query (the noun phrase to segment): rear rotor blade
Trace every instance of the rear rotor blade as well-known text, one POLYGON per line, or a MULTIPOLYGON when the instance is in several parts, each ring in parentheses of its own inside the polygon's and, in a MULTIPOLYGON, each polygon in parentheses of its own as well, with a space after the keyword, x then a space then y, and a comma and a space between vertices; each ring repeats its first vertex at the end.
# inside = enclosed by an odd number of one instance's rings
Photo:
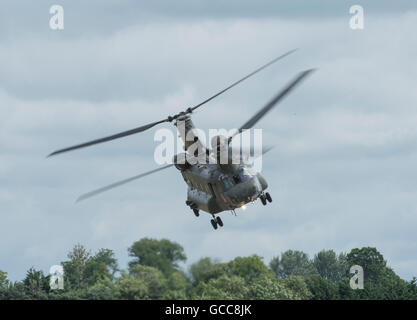
POLYGON ((257 73, 281 59, 296 51, 298 49, 293 49, 276 58, 247 75, 239 80, 235 82, 226 88, 207 99, 202 102, 199 104, 191 108, 192 112, 193 111, 208 102, 240 83, 242 82, 253 75, 257 73))
POLYGON ((82 148, 101 143, 109 141, 120 138, 137 133, 144 131, 151 128, 156 125, 165 122, 169 121, 167 119, 155 122, 133 129, 116 134, 102 138, 94 140, 84 143, 76 145, 66 148, 55 151, 51 153, 48 157, 56 155, 62 153, 82 148))
POLYGON ((81 201, 99 194, 127 183, 128 183, 134 180, 138 179, 165 169, 173 166, 173 164, 158 168, 129 178, 128 178, 103 187, 84 194, 77 198, 76 202, 80 202, 81 201))
POLYGON ((287 95, 307 76, 316 69, 310 69, 300 73, 296 78, 292 81, 277 95, 251 118, 243 125, 241 126, 235 134, 228 139, 229 143, 235 135, 239 134, 245 129, 249 129, 253 127, 257 122, 281 100, 287 95))

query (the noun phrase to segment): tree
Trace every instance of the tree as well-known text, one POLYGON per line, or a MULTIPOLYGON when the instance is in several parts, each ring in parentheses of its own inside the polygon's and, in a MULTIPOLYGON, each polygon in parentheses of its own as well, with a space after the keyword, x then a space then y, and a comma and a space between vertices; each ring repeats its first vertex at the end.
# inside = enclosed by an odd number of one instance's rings
POLYGON ((146 266, 137 264, 131 267, 130 272, 131 275, 138 279, 141 279, 146 286, 147 292, 147 299, 161 299, 167 289, 167 281, 163 273, 159 270, 153 267, 146 266))
POLYGON ((341 253, 338 257, 333 250, 322 250, 314 256, 313 263, 315 270, 322 278, 330 280, 335 283, 347 276, 348 270, 346 254, 341 253))
POLYGON ((300 276, 290 275, 288 278, 284 279, 284 283, 286 287, 294 292, 294 299, 299 300, 306 300, 311 299, 312 295, 305 281, 305 277, 300 276))
POLYGON ((278 278, 271 276, 265 275, 258 278, 249 285, 249 291, 248 298, 258 300, 289 300, 300 299, 297 294, 293 289, 286 285, 286 280, 278 278))
POLYGON ((0 270, 0 289, 5 288, 8 286, 9 282, 7 278, 7 272, 3 272, 5 271, 0 270))
POLYGON ((188 298, 188 292, 190 284, 188 279, 183 272, 175 271, 167 276, 167 288, 163 294, 162 298, 170 300, 184 300, 188 298))
POLYGON ((306 276, 314 274, 314 267, 307 254, 301 251, 295 250, 287 250, 281 254, 281 258, 277 257, 273 258, 270 263, 270 267, 275 273, 279 278, 287 278, 291 275, 306 276))
POLYGON ((92 300, 112 300, 117 298, 117 290, 116 286, 112 281, 110 278, 105 278, 99 280, 93 285, 89 288, 88 289, 87 293, 86 298, 92 300))
POLYGON ((134 300, 138 300, 149 299, 148 289, 144 279, 139 278, 127 273, 123 270, 120 277, 116 281, 116 289, 117 295, 115 296, 119 299, 134 300))
POLYGON ((225 274, 218 278, 214 278, 210 279, 207 283, 203 282, 200 282, 195 289, 192 298, 194 299, 215 300, 213 299, 228 300, 232 300, 247 299, 249 290, 245 284, 245 279, 235 275, 229 276, 225 274))
POLYGON ((47 299, 49 290, 50 289, 49 284, 49 276, 45 276, 43 272, 37 270, 32 267, 29 269, 25 278, 23 281, 24 289, 27 295, 31 299, 47 299))
POLYGON ((246 283, 248 283, 257 278, 264 275, 271 275, 272 273, 270 269, 265 265, 261 257, 257 255, 253 255, 248 257, 238 257, 228 263, 228 271, 230 275, 235 275, 240 277, 244 279, 246 283))
POLYGON ((207 282, 213 278, 217 278, 226 273, 227 269, 227 264, 222 264, 217 260, 209 257, 205 257, 200 259, 200 260, 190 266, 189 270, 194 284, 198 284, 200 282, 207 282))
POLYGON ((319 275, 312 275, 305 279, 307 286, 312 295, 311 299, 316 300, 335 300, 339 298, 338 289, 337 285, 330 280, 323 277, 319 275))
POLYGON ((115 274, 118 270, 117 260, 115 259, 113 250, 108 249, 100 249, 95 255, 91 255, 90 251, 78 243, 68 254, 69 261, 62 262, 64 270, 64 274, 65 288, 67 289, 86 290, 88 287, 93 285, 100 280, 109 279, 113 279, 115 274))
POLYGON ((118 266, 117 261, 114 257, 113 251, 109 249, 101 249, 93 256, 88 258, 86 262, 85 274, 88 284, 91 285, 95 284, 97 281, 105 279, 113 279, 115 274, 118 270, 118 266))
POLYGON ((33 298, 27 295, 25 285, 21 282, 13 282, 15 283, 10 283, 8 288, 2 292, 2 300, 29 300, 33 298))
POLYGON ((128 271, 123 270, 119 271, 117 261, 112 250, 100 249, 93 256, 84 246, 77 244, 68 254, 68 260, 63 262, 65 290, 51 290, 49 286, 50 277, 33 267, 29 269, 23 281, 11 283, 7 278, 7 273, 0 270, 0 300, 17 299, 90 299, 94 300, 129 299, 255 299, 306 299, 323 300, 346 299, 385 299, 394 300, 417 299, 417 277, 410 281, 403 280, 388 266, 382 255, 374 248, 354 248, 347 254, 337 254, 332 250, 323 250, 317 253, 311 261, 304 252, 288 250, 270 261, 271 269, 267 267, 260 256, 237 257, 229 262, 222 263, 215 259, 207 257, 201 259, 190 266, 188 276, 178 267, 178 263, 186 260, 183 248, 178 244, 165 240, 155 240, 146 238, 134 243, 129 249, 129 253, 134 259, 130 261, 128 271), (350 286, 351 275, 347 272, 348 267, 356 264, 362 266, 365 273, 364 290, 353 290, 350 286))
POLYGON ((416 300, 417 300, 417 279, 416 277, 412 277, 414 278, 408 283, 409 292, 410 292, 411 299, 416 300))
POLYGON ((91 256, 90 252, 86 248, 80 244, 78 244, 68 253, 67 257, 71 260, 62 262, 64 270, 64 280, 65 282, 64 287, 67 289, 85 289, 88 285, 86 272, 87 268, 87 264, 91 256))
POLYGON ((128 250, 129 252, 129 256, 134 257, 134 260, 129 262, 129 267, 131 270, 134 266, 139 264, 156 268, 165 274, 168 274, 178 270, 178 263, 186 260, 186 256, 183 247, 177 243, 164 239, 160 240, 145 238, 143 238, 132 245, 128 250))
POLYGON ((357 248, 351 250, 347 255, 347 260, 349 265, 358 265, 362 267, 364 271, 364 290, 348 290, 348 281, 344 281, 340 286, 339 290, 343 299, 375 299, 396 300, 413 299, 413 293, 410 289, 410 284, 402 279, 388 266, 381 253, 378 252, 376 248, 364 247, 359 249, 357 248))
POLYGON ((111 276, 114 276, 117 271, 119 271, 118 266, 117 259, 115 258, 113 250, 107 249, 102 248, 91 259, 97 263, 104 264, 107 268, 110 273, 111 276))
POLYGON ((360 249, 356 248, 351 250, 347 255, 347 261, 349 266, 358 265, 362 267, 364 272, 364 277, 365 281, 369 279, 370 280, 374 280, 378 279, 381 275, 386 266, 386 262, 383 257, 381 253, 378 252, 376 248, 368 247, 364 247, 360 249))
POLYGON ((120 278, 116 279, 116 285, 117 297, 121 299, 133 299, 137 300, 152 299, 162 299, 166 293, 168 288, 168 283, 163 273, 156 268, 137 264, 132 267, 129 274, 124 271, 123 270, 120 278))

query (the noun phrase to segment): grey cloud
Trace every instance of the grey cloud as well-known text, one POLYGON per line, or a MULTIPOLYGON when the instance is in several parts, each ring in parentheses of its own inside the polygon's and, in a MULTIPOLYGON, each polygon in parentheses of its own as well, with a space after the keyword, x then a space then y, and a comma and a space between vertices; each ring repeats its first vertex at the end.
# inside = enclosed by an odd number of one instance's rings
POLYGON ((42 2, 32 10, 33 17, 21 25, 11 21, 12 12, 20 12, 14 4, 4 4, 0 49, 0 194, 2 225, 0 253, 0 269, 8 271, 11 278, 18 281, 32 265, 45 270, 64 259, 71 246, 80 241, 93 250, 104 246, 115 250, 123 268, 128 260, 126 248, 134 241, 144 236, 169 238, 185 245, 190 263, 207 254, 226 260, 238 255, 261 254, 267 259, 287 249, 300 249, 312 254, 324 248, 346 251, 353 247, 372 245, 380 249, 396 272, 409 280, 416 272, 414 227, 417 223, 414 202, 417 186, 414 172, 416 131, 415 90, 414 85, 417 71, 414 61, 417 44, 409 30, 416 29, 416 12, 409 11, 410 3, 383 4, 367 17, 365 30, 355 32, 349 29, 345 3, 325 9, 306 6, 300 9, 288 1, 281 5, 289 10, 274 14, 277 5, 265 0, 264 6, 244 1, 236 12, 231 5, 223 11, 216 3, 202 15, 203 1, 188 7, 189 2, 177 2, 176 9, 153 2, 141 7, 130 1, 122 2, 116 11, 111 1, 88 5, 64 1, 67 19, 65 33, 55 33, 43 27, 45 14, 42 2), (265 61, 293 47, 301 47, 297 53, 207 105, 193 116, 196 125, 202 128, 239 126, 300 70, 314 66, 320 69, 258 125, 264 129, 264 143, 277 145, 264 159, 263 171, 269 182, 274 201, 270 206, 253 205, 236 217, 226 213, 222 216, 226 227, 213 233, 205 216, 196 219, 184 205, 186 189, 180 176, 174 169, 132 184, 78 205, 72 203, 80 193, 153 168, 154 131, 59 157, 45 159, 46 155, 57 148, 113 133, 159 119, 202 100, 265 61), (134 18, 140 15, 148 17, 146 21, 134 18))

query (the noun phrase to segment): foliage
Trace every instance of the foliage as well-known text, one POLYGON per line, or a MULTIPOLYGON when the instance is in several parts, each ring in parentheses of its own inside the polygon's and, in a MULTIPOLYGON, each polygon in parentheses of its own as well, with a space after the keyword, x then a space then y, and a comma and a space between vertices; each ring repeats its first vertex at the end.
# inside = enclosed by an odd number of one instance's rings
POLYGON ((341 280, 347 276, 348 270, 348 264, 346 255, 342 253, 338 255, 332 250, 322 250, 314 256, 314 258, 312 262, 315 269, 315 272, 323 278, 331 281, 335 283, 341 280))
POLYGON ((258 300, 293 300, 298 298, 296 293, 286 285, 286 280, 280 279, 275 277, 267 276, 262 276, 255 281, 250 284, 249 289, 249 297, 247 298, 258 300))
POLYGON ((49 276, 44 275, 43 271, 35 270, 32 266, 28 271, 25 279, 23 280, 24 288, 26 295, 32 299, 45 299, 48 297, 48 293, 50 289, 49 284, 49 276))
POLYGON ((386 262, 381 254, 377 250, 376 248, 366 247, 367 248, 356 249, 352 249, 350 253, 347 256, 347 261, 349 266, 358 265, 362 267, 364 271, 365 280, 376 280, 381 277, 382 272, 386 269, 386 262))
POLYGON ((65 276, 64 279, 64 287, 72 289, 79 289, 86 288, 88 281, 86 281, 86 276, 87 264, 91 256, 90 252, 83 246, 77 243, 67 256, 69 260, 62 262, 63 267, 65 276))
POLYGON ((68 254, 69 260, 62 262, 65 276, 64 279, 64 287, 69 289, 76 290, 83 292, 87 292, 90 286, 93 286, 101 280, 109 279, 113 279, 115 274, 118 270, 117 260, 115 259, 113 251, 108 249, 101 249, 93 256, 84 246, 77 244, 68 254))
POLYGON ((6 288, 8 286, 9 282, 7 278, 7 272, 3 272, 5 271, 0 270, 0 289, 6 288))
POLYGON ((214 278, 210 279, 207 283, 201 281, 197 286, 193 295, 193 299, 200 299, 209 300, 218 299, 225 300, 234 299, 232 300, 241 299, 246 299, 248 295, 248 289, 245 285, 245 280, 238 276, 234 275, 230 276, 223 274, 218 278, 214 278))
POLYGON ((226 264, 220 264, 218 260, 213 259, 209 257, 205 257, 200 259, 199 261, 195 263, 190 266, 190 272, 192 280, 195 283, 203 282, 207 282, 211 279, 220 277, 224 273, 226 272, 227 266, 226 264))
POLYGON ((272 274, 271 270, 265 265, 261 257, 256 255, 253 255, 248 257, 238 257, 231 261, 227 265, 227 269, 229 274, 239 276, 245 280, 245 283, 250 283, 256 279, 260 277, 265 275, 267 276, 272 274))
POLYGON ((156 268, 165 274, 168 274, 178 270, 178 262, 186 261, 186 256, 181 245, 178 244, 165 239, 160 240, 145 238, 143 238, 132 245, 128 250, 130 256, 134 258, 129 264, 130 269, 139 264, 156 268))
POLYGON ((338 286, 330 280, 323 277, 319 275, 313 275, 305 279, 308 288, 312 295, 312 299, 317 300, 334 300, 339 299, 338 286))
POLYGON ((388 266, 381 253, 374 248, 366 247, 353 249, 347 254, 337 254, 332 250, 325 250, 318 252, 311 261, 307 254, 301 251, 289 250, 272 259, 268 267, 258 255, 236 258, 226 263, 209 257, 202 258, 189 267, 189 273, 185 274, 177 264, 187 261, 183 246, 165 239, 159 240, 144 238, 134 243, 128 250, 131 259, 128 270, 119 270, 117 261, 111 249, 100 249, 94 254, 78 243, 68 254, 68 260, 61 262, 64 269, 64 290, 51 290, 49 286, 50 276, 32 267, 28 271, 24 279, 19 282, 10 282, 7 278, 7 273, 0 270, 0 299, 18 300, 49 299, 82 299, 101 300, 124 299, 224 299, 302 300, 371 299, 417 299, 417 277, 408 282, 402 279, 388 266), (353 265, 361 265, 364 270, 364 290, 353 290, 350 285, 349 267, 353 265))
POLYGON ((307 254, 301 251, 295 250, 287 250, 281 254, 281 257, 276 257, 272 259, 270 263, 270 267, 276 274, 280 278, 287 278, 291 275, 300 276, 309 276, 315 272, 313 264, 310 260, 307 254))

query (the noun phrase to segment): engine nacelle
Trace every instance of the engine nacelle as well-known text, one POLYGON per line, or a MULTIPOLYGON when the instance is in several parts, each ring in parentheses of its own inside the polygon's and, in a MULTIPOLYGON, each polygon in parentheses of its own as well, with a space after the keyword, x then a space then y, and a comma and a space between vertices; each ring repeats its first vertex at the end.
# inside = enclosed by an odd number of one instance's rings
POLYGON ((187 154, 185 153, 180 153, 176 155, 175 154, 172 161, 176 168, 181 171, 185 171, 186 169, 190 168, 191 165, 190 164, 187 160, 187 154))

